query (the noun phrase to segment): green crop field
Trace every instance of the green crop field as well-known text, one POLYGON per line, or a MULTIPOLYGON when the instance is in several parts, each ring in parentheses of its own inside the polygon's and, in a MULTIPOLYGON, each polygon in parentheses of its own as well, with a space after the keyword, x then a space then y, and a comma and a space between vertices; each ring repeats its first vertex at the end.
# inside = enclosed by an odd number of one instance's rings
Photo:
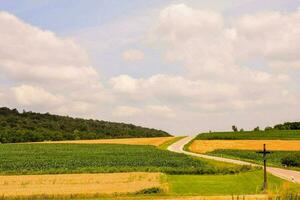
POLYGON ((221 132, 203 133, 198 135, 195 139, 202 140, 300 140, 300 130, 274 130, 270 131, 254 131, 234 132, 221 132))
MULTIPOLYGON (((223 195, 254 194, 261 193, 262 182, 263 172, 261 170, 257 171, 243 173, 232 175, 168 175, 167 179, 170 185, 170 192, 174 194, 189 195, 223 195)), ((268 176, 269 186, 269 191, 275 191, 279 190, 282 185, 285 181, 279 178, 273 176, 269 174, 268 176)), ((300 189, 298 184, 291 184, 290 188, 295 188, 300 189)))
POLYGON ((102 144, 2 144, 0 147, 0 174, 37 174, 60 173, 111 172, 150 171, 152 172, 157 171, 176 174, 206 174, 231 173, 248 170, 250 168, 245 168, 238 166, 234 167, 230 166, 229 167, 219 166, 207 161, 193 158, 185 155, 162 150, 152 146, 130 145, 102 144))
MULTIPOLYGON (((292 167, 292 168, 300 170, 300 151, 272 151, 272 153, 267 156, 268 160, 268 164, 272 166, 284 167, 285 166, 292 167)), ((206 154, 211 155, 222 157, 225 157, 230 158, 239 159, 256 163, 261 164, 262 164, 262 155, 250 150, 232 150, 228 149, 224 150, 220 149, 219 150, 215 150, 206 154)))

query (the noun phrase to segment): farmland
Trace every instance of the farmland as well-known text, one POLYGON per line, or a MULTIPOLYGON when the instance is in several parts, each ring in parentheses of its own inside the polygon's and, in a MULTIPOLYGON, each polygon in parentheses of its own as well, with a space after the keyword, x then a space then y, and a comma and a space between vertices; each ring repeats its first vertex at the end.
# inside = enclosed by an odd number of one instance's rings
MULTIPOLYGON (((292 167, 297 170, 300 170, 300 151, 294 152, 296 151, 272 151, 272 153, 268 155, 268 164, 272 166, 284 167, 287 166, 292 167)), ((207 154, 216 156, 225 157, 236 159, 240 159, 260 164, 262 164, 262 160, 261 155, 257 154, 256 151, 244 150, 221 149, 220 149, 219 149, 207 153, 207 154)))
POLYGON ((49 195, 63 196, 74 195, 84 195, 86 196, 98 194, 112 194, 116 193, 120 194, 125 193, 133 193, 149 188, 163 188, 161 180, 160 181, 162 174, 158 173, 148 173, 135 172, 131 173, 124 173, 102 174, 86 174, 40 175, 9 176, 0 176, 0 194, 11 197, 20 196, 49 195))
POLYGON ((221 132, 200 134, 191 142, 185 148, 193 152, 201 153, 215 156, 247 161, 259 164, 262 164, 262 156, 256 153, 257 151, 262 149, 264 143, 266 145, 268 150, 272 152, 268 157, 268 165, 280 167, 288 167, 299 171, 300 167, 299 159, 300 160, 300 130, 272 130, 270 131, 262 131, 240 132, 221 132))
MULTIPOLYGON (((101 197, 109 199, 109 196, 122 199, 122 195, 125 196, 129 194, 133 197, 145 198, 144 191, 154 191, 152 195, 156 193, 156 198, 162 198, 170 196, 187 195, 195 196, 202 195, 232 195, 257 194, 261 193, 261 182, 262 170, 230 175, 166 175, 159 173, 146 173, 142 172, 120 173, 92 174, 72 174, 50 175, 34 175, 12 176, 0 176, 0 194, 10 198, 23 196, 23 199, 39 196, 44 198, 55 197, 59 198, 82 197, 86 198, 91 197, 101 197)), ((270 175, 269 178, 269 191, 274 192, 288 182, 270 175)), ((288 186, 293 189, 300 189, 295 183, 288 186)), ((181 197, 185 199, 187 197, 181 197)))
POLYGON ((198 135, 195 139, 198 140, 300 140, 300 130, 273 130, 269 131, 254 131, 234 132, 221 132, 203 133, 198 135))
POLYGON ((194 140, 190 146, 189 149, 194 152, 200 153, 204 153, 212 151, 219 149, 230 149, 251 150, 261 150, 264 144, 268 145, 267 146, 268 150, 272 150, 293 151, 300 151, 300 140, 194 140))
POLYGON ((173 137, 153 137, 149 138, 134 138, 114 139, 108 139, 88 140, 75 140, 59 141, 55 141, 41 142, 41 143, 60 144, 119 144, 138 145, 151 145, 155 146, 168 145, 168 143, 175 139, 180 139, 180 136, 179 138, 173 137))
POLYGON ((128 172, 140 171, 141 172, 164 172, 174 174, 208 174, 231 173, 249 169, 238 166, 234 167, 225 167, 216 165, 206 161, 193 158, 186 155, 180 154, 159 149, 153 146, 131 145, 107 144, 2 144, 0 147, 0 168, 1 174, 45 174, 68 173, 73 173, 128 172))

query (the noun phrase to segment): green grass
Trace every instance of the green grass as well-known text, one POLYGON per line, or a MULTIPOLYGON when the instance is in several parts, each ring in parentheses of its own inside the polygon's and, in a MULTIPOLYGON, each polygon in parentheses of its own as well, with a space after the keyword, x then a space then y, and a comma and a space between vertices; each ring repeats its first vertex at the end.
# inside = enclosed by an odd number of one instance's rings
POLYGON ((0 174, 37 174, 60 173, 89 173, 112 172, 129 172, 133 171, 156 172, 164 172, 172 174, 202 174, 235 173, 241 171, 245 171, 250 170, 241 166, 231 167, 220 167, 203 160, 190 157, 186 155, 158 149, 153 146, 129 145, 105 144, 2 144, 0 147, 0 174))
POLYGON ((195 139, 204 140, 263 140, 267 139, 274 140, 300 140, 300 130, 273 130, 271 131, 255 131, 235 132, 223 132, 203 133, 198 135, 195 139))
POLYGON ((167 150, 168 147, 174 143, 184 138, 185 137, 187 136, 178 136, 180 137, 175 137, 172 139, 164 143, 158 147, 160 149, 167 150))
MULTIPOLYGON (((218 149, 220 150, 215 150, 211 152, 206 153, 206 154, 220 157, 224 157, 242 160, 248 161, 260 164, 263 164, 262 157, 262 155, 250 150, 244 150, 218 149)), ((272 151, 272 153, 267 155, 268 161, 268 165, 271 166, 284 167, 281 162, 282 158, 283 158, 289 155, 296 155, 300 156, 300 151, 272 151)), ((300 170, 300 167, 294 167, 291 169, 300 170)))
MULTIPOLYGON (((261 170, 257 171, 243 173, 232 175, 168 175, 167 180, 170 185, 170 193, 175 195, 229 195, 256 194, 261 193, 261 189, 263 177, 263 172, 261 170)), ((269 189, 273 191, 277 191, 280 188, 284 181, 282 179, 275 177, 271 175, 268 175, 269 189)), ((296 187, 300 189, 300 185, 293 184, 293 187, 296 187)))

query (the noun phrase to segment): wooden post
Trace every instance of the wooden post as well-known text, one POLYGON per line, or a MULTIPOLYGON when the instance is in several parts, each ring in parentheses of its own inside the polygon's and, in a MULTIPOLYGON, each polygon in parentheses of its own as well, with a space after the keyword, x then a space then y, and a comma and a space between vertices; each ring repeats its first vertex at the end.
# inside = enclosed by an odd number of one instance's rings
POLYGON ((263 151, 256 152, 262 154, 263 154, 264 170, 264 180, 262 190, 266 192, 267 188, 268 188, 267 179, 267 154, 269 154, 272 152, 266 151, 266 144, 264 144, 263 147, 263 151))

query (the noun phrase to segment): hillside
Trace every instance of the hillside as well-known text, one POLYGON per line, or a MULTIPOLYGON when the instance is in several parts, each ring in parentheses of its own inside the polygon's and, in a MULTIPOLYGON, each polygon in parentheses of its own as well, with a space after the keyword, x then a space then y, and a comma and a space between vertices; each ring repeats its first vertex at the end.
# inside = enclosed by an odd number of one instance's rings
POLYGON ((53 115, 48 113, 44 114, 23 111, 21 114, 18 110, 2 107, 0 110, 0 143, 32 142, 41 141, 55 141, 66 140, 89 139, 118 138, 148 137, 158 137, 171 136, 165 131, 153 129, 136 126, 132 124, 119 123, 103 121, 88 119, 74 118, 66 116, 53 115))

